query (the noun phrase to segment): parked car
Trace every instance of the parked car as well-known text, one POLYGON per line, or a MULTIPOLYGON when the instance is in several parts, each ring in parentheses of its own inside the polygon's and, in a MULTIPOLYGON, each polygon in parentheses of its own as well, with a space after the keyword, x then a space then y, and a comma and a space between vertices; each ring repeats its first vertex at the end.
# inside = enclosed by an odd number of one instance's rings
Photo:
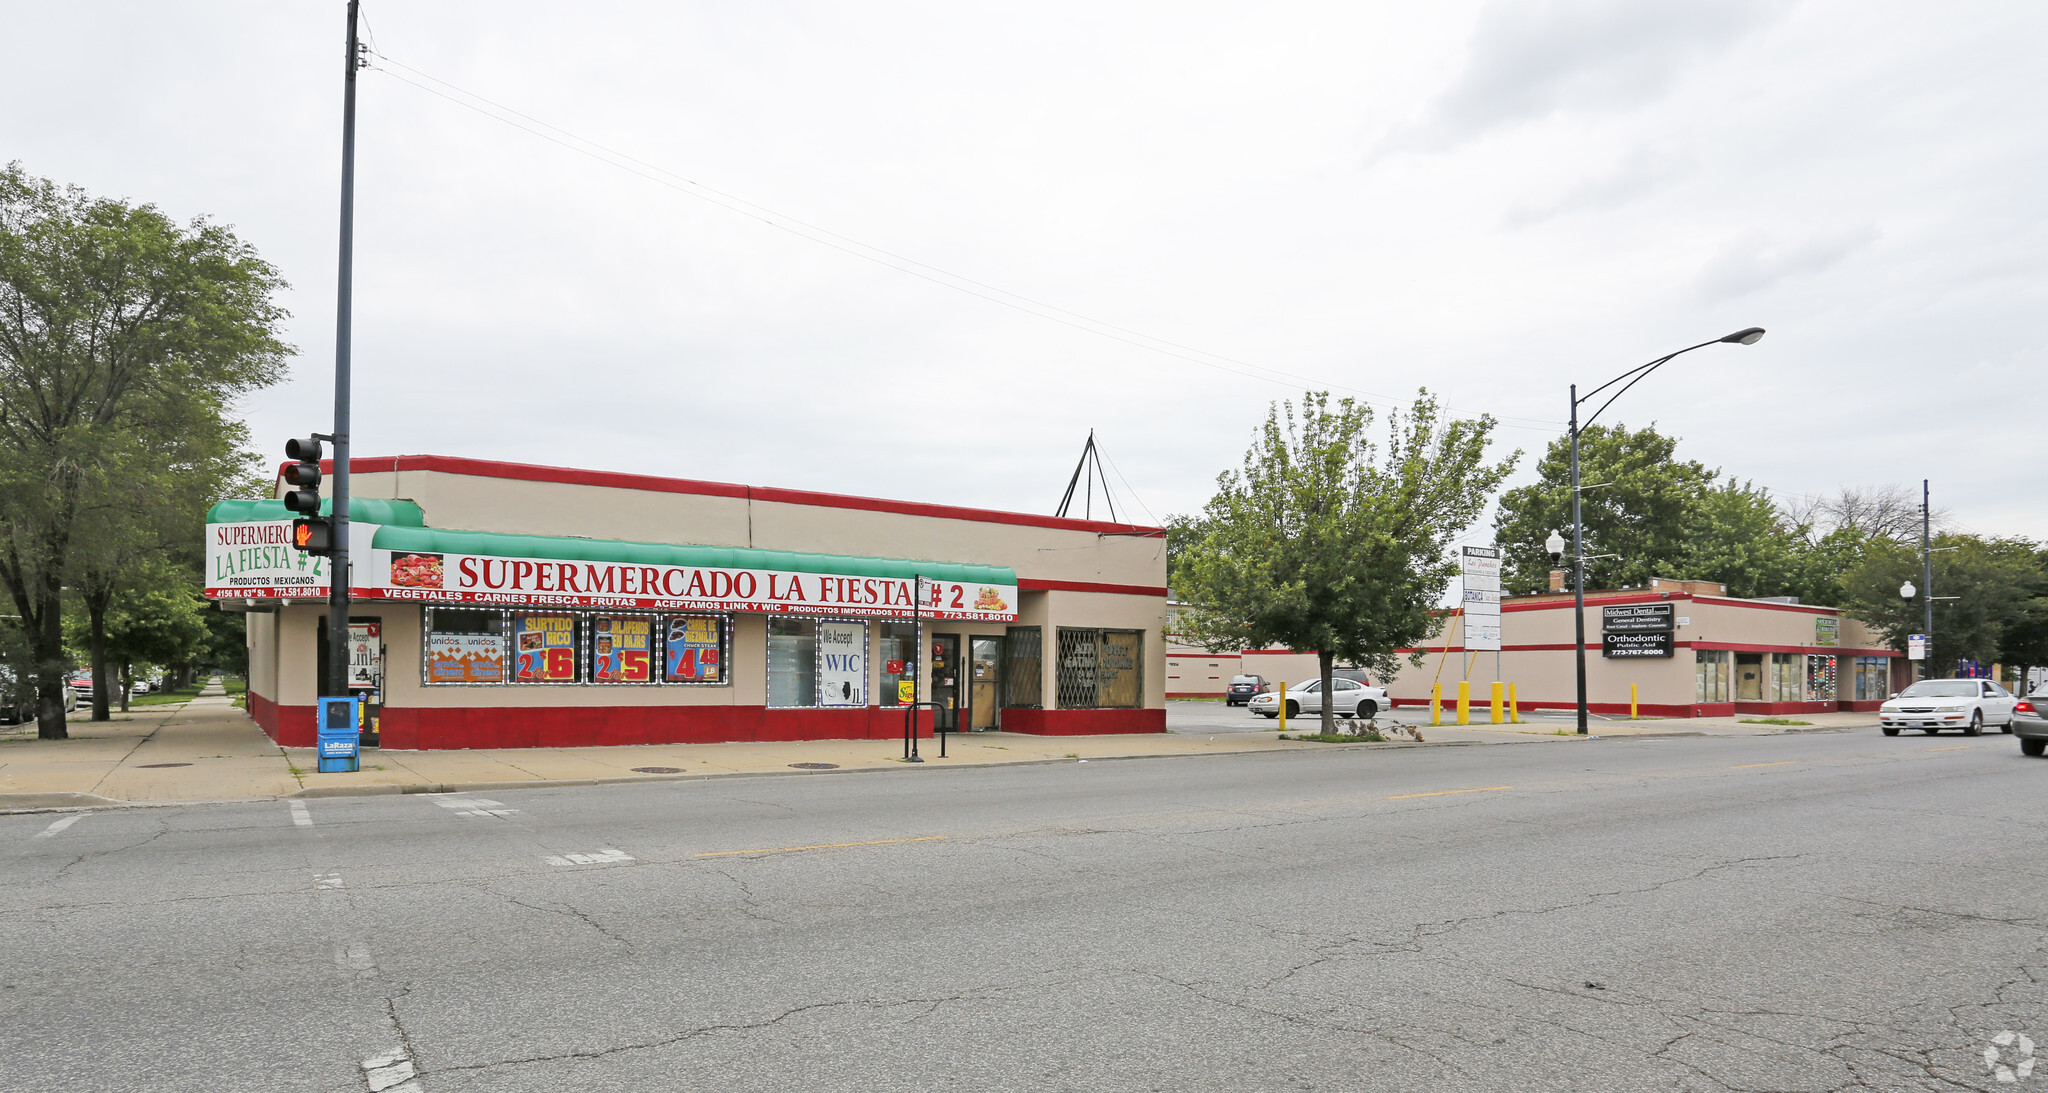
POLYGON ((2011 731, 2018 737, 2022 754, 2038 758, 2048 752, 2048 686, 2039 688, 2015 704, 2011 731))
MULTIPOLYGON (((1389 706, 1386 690, 1354 679, 1335 677, 1332 681, 1332 710, 1340 717, 1360 716, 1370 718, 1389 706)), ((1318 679, 1290 685, 1286 688, 1286 713, 1289 719, 1305 714, 1320 714, 1323 707, 1322 682, 1318 679)), ((1270 718, 1277 718, 1281 711, 1279 693, 1268 691, 1253 698, 1249 704, 1250 712, 1270 718)))
POLYGON ((79 671, 71 674, 67 680, 70 689, 82 697, 90 698, 94 685, 90 671, 79 671))
POLYGON ((153 688, 152 684, 147 680, 138 678, 133 681, 130 687, 130 696, 150 693, 153 688))
POLYGON ((1895 737, 1902 728, 1916 728, 1930 735, 1946 728, 1959 729, 1968 735, 1979 735, 1986 726, 1997 726, 2007 733, 2013 732, 2018 699, 1994 681, 1978 679, 1938 679, 1915 682, 1881 705, 1879 712, 1882 733, 1895 737))
MULTIPOLYGON (((0 664, 0 720, 12 723, 25 723, 36 719, 36 710, 33 680, 17 679, 11 666, 0 664)), ((69 713, 78 709, 79 695, 75 688, 66 686, 63 690, 65 712, 69 713)))
POLYGON ((1240 674, 1232 677, 1226 689, 1226 706, 1235 706, 1247 704, 1255 696, 1267 690, 1267 685, 1263 677, 1255 674, 1249 675, 1240 674))

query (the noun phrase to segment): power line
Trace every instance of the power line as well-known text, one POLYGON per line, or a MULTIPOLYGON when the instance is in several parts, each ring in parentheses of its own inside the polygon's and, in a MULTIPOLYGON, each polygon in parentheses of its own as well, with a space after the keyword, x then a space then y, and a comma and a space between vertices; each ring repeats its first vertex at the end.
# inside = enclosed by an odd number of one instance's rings
MULTIPOLYGON (((654 183, 761 222, 776 229, 911 276, 1033 316, 1159 354, 1250 379, 1289 386, 1325 387, 1358 396, 1361 400, 1398 409, 1406 405, 1393 396, 1335 384, 1203 350, 1140 332, 962 275, 832 231, 702 183, 487 98, 373 50, 382 65, 374 67, 391 78, 496 121, 654 183), (409 78, 393 69, 401 69, 420 79, 409 78)), ((1563 427, 1562 423, 1531 417, 1493 415, 1500 427, 1552 433, 1563 427)), ((1476 418, 1481 412, 1446 406, 1451 414, 1476 418)))

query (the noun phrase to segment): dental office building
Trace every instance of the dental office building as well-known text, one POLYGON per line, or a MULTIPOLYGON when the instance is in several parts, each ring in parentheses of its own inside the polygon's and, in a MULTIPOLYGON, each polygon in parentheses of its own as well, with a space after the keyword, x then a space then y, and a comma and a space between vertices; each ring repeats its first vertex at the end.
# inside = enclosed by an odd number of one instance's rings
MULTIPOLYGON (((1074 734, 1164 732, 1165 536, 1159 528, 831 494, 437 456, 351 459, 349 683, 373 711, 383 748, 426 749, 772 740, 901 738, 914 695, 923 730, 1074 734)), ((247 615, 250 713, 278 744, 309 747, 328 656, 326 560, 292 550, 282 500, 221 501, 207 516, 207 597, 247 615)))

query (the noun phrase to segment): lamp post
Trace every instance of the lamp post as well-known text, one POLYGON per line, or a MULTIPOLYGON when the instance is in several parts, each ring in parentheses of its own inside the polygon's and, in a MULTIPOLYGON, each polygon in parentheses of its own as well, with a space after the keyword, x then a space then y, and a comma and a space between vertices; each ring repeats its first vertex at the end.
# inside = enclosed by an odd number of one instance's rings
POLYGON ((1575 599, 1575 640, 1574 644, 1576 679, 1577 731, 1581 736, 1589 732, 1585 657, 1584 582, 1584 554, 1580 475, 1579 440, 1581 430, 1592 423, 1617 398, 1650 373, 1680 355, 1710 345, 1724 343, 1750 345, 1759 341, 1766 331, 1760 327, 1750 327, 1713 340, 1684 348, 1627 371, 1581 397, 1575 384, 1570 387, 1570 473, 1572 532, 1571 550, 1575 599), (1582 422, 1579 418, 1579 406, 1616 384, 1623 384, 1582 422))

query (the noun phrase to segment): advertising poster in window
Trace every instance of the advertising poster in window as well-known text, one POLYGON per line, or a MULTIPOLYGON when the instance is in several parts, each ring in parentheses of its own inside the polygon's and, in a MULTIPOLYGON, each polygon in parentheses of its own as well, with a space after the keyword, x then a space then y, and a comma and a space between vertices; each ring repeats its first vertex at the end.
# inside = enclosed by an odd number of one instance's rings
POLYGON ((644 683, 652 681, 651 649, 654 619, 644 617, 610 617, 600 616, 591 620, 591 681, 599 683, 644 683))
POLYGON ((866 705, 865 625, 860 623, 821 622, 818 627, 818 641, 820 706, 862 706, 866 705))
POLYGON ((715 683, 721 680, 720 619, 709 617, 671 617, 666 620, 665 657, 665 679, 670 682, 694 682, 715 683))
POLYGON ((360 689, 373 690, 380 686, 382 675, 381 622, 350 622, 349 627, 348 687, 352 690, 360 689))
POLYGON ((513 617, 512 632, 515 660, 514 681, 523 683, 572 682, 576 681, 575 618, 566 615, 518 614, 513 617))
POLYGON ((503 640, 496 634, 458 633, 428 633, 428 683, 505 683, 505 654, 503 640))

